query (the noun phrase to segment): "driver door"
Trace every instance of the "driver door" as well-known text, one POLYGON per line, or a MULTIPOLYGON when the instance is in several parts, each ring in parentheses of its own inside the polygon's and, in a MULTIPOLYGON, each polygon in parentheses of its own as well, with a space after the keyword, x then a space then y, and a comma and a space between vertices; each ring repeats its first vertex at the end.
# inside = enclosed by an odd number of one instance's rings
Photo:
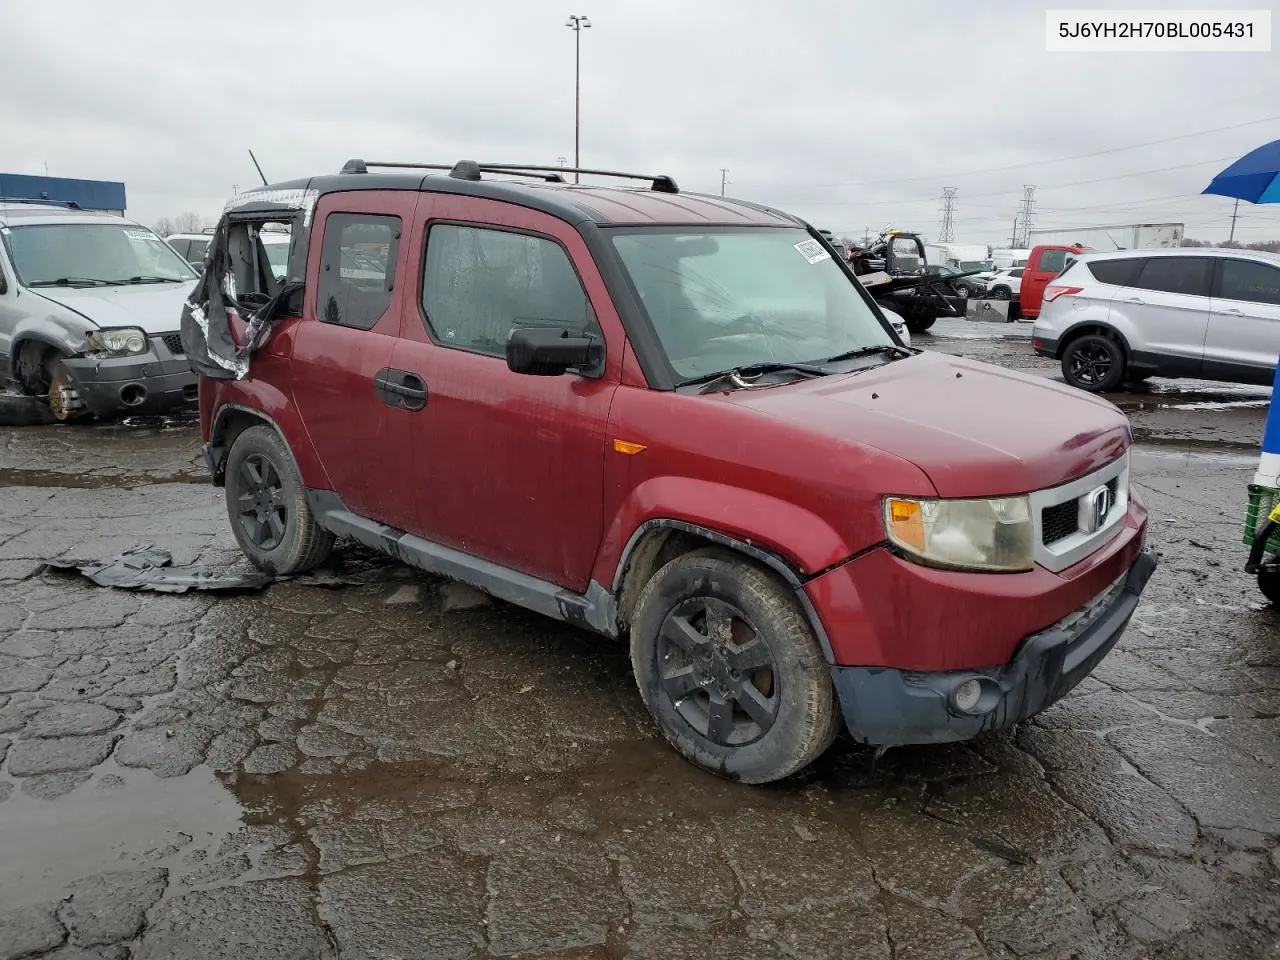
POLYGON ((408 260, 418 272, 412 284, 406 284, 401 332, 391 364, 423 382, 427 401, 417 413, 412 436, 415 517, 408 529, 434 541, 576 591, 585 591, 603 532, 604 472, 609 411, 621 377, 624 333, 600 274, 580 234, 565 222, 545 214, 493 200, 423 193, 408 243, 408 260), (505 360, 505 340, 513 327, 521 325, 563 326, 576 334, 591 333, 605 340, 603 371, 532 377, 510 371, 505 360))

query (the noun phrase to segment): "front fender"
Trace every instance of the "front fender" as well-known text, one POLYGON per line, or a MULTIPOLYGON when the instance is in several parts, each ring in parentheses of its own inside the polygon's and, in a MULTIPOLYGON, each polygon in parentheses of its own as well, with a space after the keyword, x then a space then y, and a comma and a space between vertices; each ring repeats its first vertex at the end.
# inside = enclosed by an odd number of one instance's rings
POLYGON ((646 480, 633 489, 620 506, 603 540, 593 576, 597 583, 614 584, 619 576, 625 548, 638 530, 651 521, 671 520, 706 529, 778 557, 794 572, 797 580, 846 559, 856 551, 826 521, 805 508, 765 494, 708 481, 676 476, 663 476, 646 480))
POLYGON ((21 344, 28 341, 37 341, 55 349, 66 356, 73 356, 84 352, 87 348, 85 334, 88 330, 95 329, 95 325, 80 314, 24 288, 22 294, 31 297, 33 302, 25 306, 32 311, 21 317, 11 333, 8 375, 16 379, 18 358, 21 352, 21 344))

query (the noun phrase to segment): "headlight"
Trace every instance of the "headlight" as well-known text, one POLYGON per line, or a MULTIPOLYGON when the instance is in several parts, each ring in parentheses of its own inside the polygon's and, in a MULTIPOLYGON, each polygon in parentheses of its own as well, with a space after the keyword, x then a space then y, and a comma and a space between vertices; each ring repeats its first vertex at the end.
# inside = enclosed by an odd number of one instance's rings
POLYGON ((138 328, 118 328, 92 331, 86 334, 86 339, 92 350, 118 355, 144 354, 148 346, 146 334, 138 328))
POLYGON ((1027 496, 976 500, 923 499, 888 497, 884 504, 884 521, 888 538, 911 558, 926 565, 978 571, 1007 572, 1031 570, 1034 564, 1033 529, 1027 496))

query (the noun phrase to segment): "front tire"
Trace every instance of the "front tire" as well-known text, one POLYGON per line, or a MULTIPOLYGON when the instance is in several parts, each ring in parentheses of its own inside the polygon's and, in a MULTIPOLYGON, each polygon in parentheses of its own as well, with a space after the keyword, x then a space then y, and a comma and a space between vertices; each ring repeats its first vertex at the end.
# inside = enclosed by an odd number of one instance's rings
POLYGON ((1097 334, 1089 334, 1071 341, 1064 350, 1061 361, 1061 368, 1064 378, 1069 385, 1088 392, 1099 393, 1112 392, 1120 386, 1126 374, 1126 362, 1123 347, 1112 338, 1097 334))
POLYGON ((996 300, 1005 301, 1009 301, 1011 298, 1011 291, 1008 287, 1002 286, 997 286, 990 291, 991 296, 996 300))
POLYGON ((329 555, 334 541, 333 535, 319 526, 306 500, 305 489, 289 451, 274 429, 265 425, 256 425, 245 430, 237 436, 229 452, 225 477, 225 499, 233 533, 243 553, 259 570, 278 575, 291 575, 313 569, 329 555))
POLYGON ((912 333, 921 333, 925 332, 934 325, 936 318, 917 315, 905 315, 904 322, 908 330, 912 333))
POLYGON ((729 554, 712 549, 683 555, 663 566, 646 585, 639 598, 631 631, 631 651, 634 674, 643 700, 666 739, 689 761, 717 775, 752 785, 780 780, 806 767, 830 746, 838 731, 839 718, 828 663, 794 597, 773 576, 729 554))

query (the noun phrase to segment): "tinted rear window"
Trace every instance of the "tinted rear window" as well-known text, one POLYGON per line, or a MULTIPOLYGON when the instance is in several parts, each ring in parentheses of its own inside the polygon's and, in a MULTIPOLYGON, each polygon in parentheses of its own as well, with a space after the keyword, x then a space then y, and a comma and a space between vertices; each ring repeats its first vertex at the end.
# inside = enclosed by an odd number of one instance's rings
POLYGON ((1123 258, 1086 263, 1086 267, 1095 279, 1104 283, 1120 286, 1128 286, 1133 284, 1145 262, 1145 258, 1123 258))
POLYGON ((1148 258, 1134 285, 1145 290, 1208 297, 1212 270, 1212 258, 1167 256, 1148 258))

